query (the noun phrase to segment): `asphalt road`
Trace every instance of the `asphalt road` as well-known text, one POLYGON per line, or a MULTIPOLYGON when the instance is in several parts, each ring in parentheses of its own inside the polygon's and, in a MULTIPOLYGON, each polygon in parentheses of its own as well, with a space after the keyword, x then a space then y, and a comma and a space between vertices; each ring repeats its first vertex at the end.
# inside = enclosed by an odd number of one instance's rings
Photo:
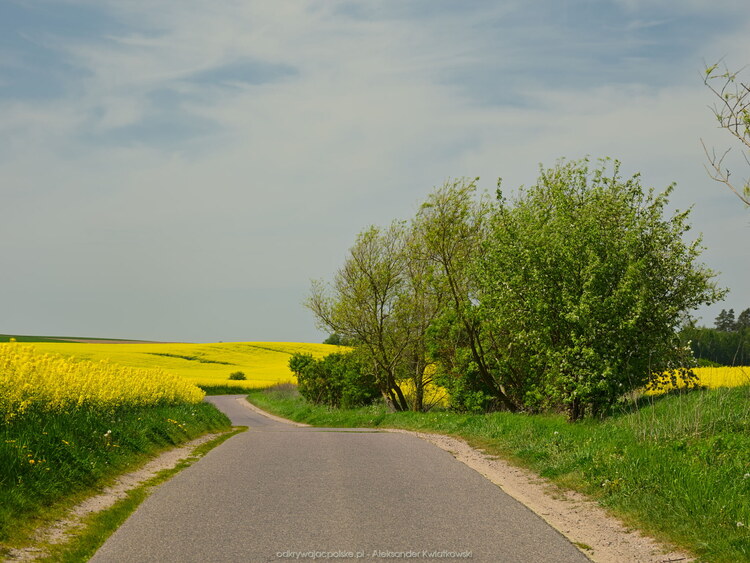
POLYGON ((249 426, 249 430, 226 441, 199 461, 159 487, 109 539, 91 560, 96 563, 159 562, 375 561, 441 561, 567 563, 590 561, 575 547, 541 519, 480 475, 437 447, 410 435, 386 432, 304 428, 269 419, 242 405, 242 396, 218 396, 209 399, 231 417, 233 424, 249 426))

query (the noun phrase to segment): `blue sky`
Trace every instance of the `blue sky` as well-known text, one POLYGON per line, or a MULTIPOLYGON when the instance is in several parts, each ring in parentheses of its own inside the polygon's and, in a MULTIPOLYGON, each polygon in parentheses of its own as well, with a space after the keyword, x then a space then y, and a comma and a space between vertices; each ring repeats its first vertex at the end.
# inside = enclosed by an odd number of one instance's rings
MULTIPOLYGON (((324 337, 302 305, 312 278, 331 278, 358 232, 369 225, 412 216, 423 197, 450 177, 481 177, 480 185, 492 191, 499 176, 506 190, 535 181, 540 163, 550 167, 559 157, 610 156, 622 160, 625 173, 641 172, 644 184, 661 189, 676 181, 673 208, 693 207, 694 233, 704 233, 704 263, 721 273, 717 281, 732 290, 726 301, 695 313, 710 325, 721 308, 750 308, 750 213, 727 189, 707 178, 700 139, 722 151, 734 145, 728 134, 717 129, 709 108, 713 102, 701 79, 702 64, 723 58, 732 69, 750 64, 750 13, 744 0, 435 1, 201 2, 194 0, 5 0, 0 6, 0 245, 3 267, 0 332, 201 341, 258 340, 320 341, 324 337)), ((728 157, 737 177, 750 175, 737 146, 728 157)))

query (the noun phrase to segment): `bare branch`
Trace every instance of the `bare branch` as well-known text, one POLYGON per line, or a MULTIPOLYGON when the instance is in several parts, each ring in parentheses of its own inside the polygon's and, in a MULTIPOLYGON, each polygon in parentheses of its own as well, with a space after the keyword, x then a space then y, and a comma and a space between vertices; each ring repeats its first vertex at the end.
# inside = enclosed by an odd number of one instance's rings
POLYGON ((724 159, 731 149, 728 149, 718 158, 714 149, 710 154, 703 140, 700 140, 712 170, 710 170, 708 166, 704 166, 710 178, 716 181, 724 184, 742 201, 748 206, 750 206, 750 196, 746 195, 750 192, 750 182, 746 183, 742 191, 737 189, 730 180, 731 173, 728 169, 724 169, 722 166, 724 159))
MULTIPOLYGON (((722 60, 710 66, 706 66, 703 78, 704 84, 721 102, 711 108, 721 128, 725 129, 750 150, 750 85, 737 81, 737 77, 744 68, 732 73, 725 65, 722 72, 717 72, 722 60), (716 80, 720 81, 720 87, 715 86, 716 80)), ((750 206, 750 180, 746 181, 740 189, 730 181, 730 171, 722 165, 729 150, 725 151, 719 158, 714 150, 709 151, 701 139, 710 168, 706 167, 709 177, 718 182, 725 184, 745 205, 750 206)), ((750 166, 750 160, 747 154, 743 152, 746 161, 750 166)))

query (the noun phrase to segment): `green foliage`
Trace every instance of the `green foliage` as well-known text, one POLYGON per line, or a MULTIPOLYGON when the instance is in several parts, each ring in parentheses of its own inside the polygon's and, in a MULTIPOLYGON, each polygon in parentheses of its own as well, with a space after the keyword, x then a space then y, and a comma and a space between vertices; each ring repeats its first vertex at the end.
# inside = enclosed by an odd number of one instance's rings
POLYGON ((320 360, 316 360, 303 354, 295 354, 290 360, 290 368, 297 373, 299 393, 311 403, 333 407, 351 408, 372 403, 380 394, 378 385, 373 375, 367 371, 366 365, 355 353, 332 353, 320 360))
POLYGON ((310 364, 315 362, 313 355, 309 353, 298 353, 293 354, 289 360, 289 367, 292 372, 299 378, 306 366, 310 364))
POLYGON ((457 411, 472 412, 478 410, 517 409, 517 403, 512 400, 503 384, 492 375, 494 342, 487 338, 484 324, 478 314, 476 298, 480 291, 476 276, 472 276, 472 266, 482 252, 482 245, 488 235, 488 224, 496 209, 485 196, 476 194, 476 180, 469 182, 464 180, 446 183, 429 195, 413 222, 413 228, 419 235, 420 248, 410 254, 411 260, 424 261, 432 266, 427 291, 438 297, 439 309, 425 334, 427 354, 436 365, 436 381, 451 392, 451 406, 457 411))
POLYGON ((687 212, 663 216, 672 186, 660 195, 642 189, 638 175, 624 180, 619 174, 619 163, 604 161, 592 171, 587 160, 575 162, 560 162, 555 168, 543 170, 537 184, 522 192, 513 204, 501 199, 490 236, 477 265, 480 308, 501 354, 495 357, 496 376, 511 393, 515 401, 532 410, 564 408, 573 421, 587 414, 602 415, 626 393, 647 384, 651 375, 689 365, 689 353, 680 346, 674 331, 687 311, 720 298, 723 294, 710 281, 714 274, 697 263, 700 242, 685 243, 682 236, 688 231, 687 212))
POLYGON ((222 395, 233 395, 246 393, 247 388, 236 385, 228 384, 212 384, 198 383, 197 386, 205 392, 207 396, 222 395))
POLYGON ((423 393, 432 378, 450 392, 452 409, 462 412, 505 410, 537 412, 566 410, 571 419, 605 414, 622 397, 665 373, 690 380, 690 351, 680 343, 675 331, 692 308, 719 300, 723 294, 711 281, 714 274, 699 263, 700 241, 689 243, 682 240, 689 228, 687 211, 665 216, 671 187, 661 194, 642 189, 639 176, 621 178, 618 163, 605 160, 594 169, 584 160, 542 169, 538 182, 509 203, 499 190, 495 204, 476 192, 476 181, 450 181, 432 192, 411 222, 395 222, 387 229, 371 227, 361 233, 331 285, 315 284, 308 304, 321 326, 353 340, 390 404, 397 410, 424 410, 423 393), (413 383, 413 399, 402 392, 403 382, 413 383))
POLYGON ((306 304, 316 316, 319 326, 335 332, 348 341, 355 343, 360 357, 368 366, 367 372, 373 374, 381 393, 395 410, 422 410, 424 406, 424 390, 430 380, 424 346, 424 333, 437 310, 435 299, 426 289, 428 275, 425 262, 411 259, 411 252, 415 247, 413 235, 403 222, 394 222, 388 228, 370 227, 359 234, 344 264, 338 271, 332 284, 313 283, 311 295, 306 304), (408 399, 402 388, 403 383, 411 384, 414 392, 408 399))
POLYGON ((283 399, 296 398, 300 397, 298 386, 291 383, 280 383, 262 389, 263 394, 270 396, 277 399, 283 399))
POLYGON ((435 361, 436 368, 435 383, 445 388, 450 395, 450 407, 453 411, 476 413, 492 410, 495 399, 495 387, 486 384, 473 354, 465 325, 459 321, 456 312, 449 310, 435 320, 427 332, 427 348, 429 357, 435 361))
POLYGON ((736 327, 736 323, 734 309, 727 310, 722 309, 720 313, 715 320, 715 326, 716 330, 729 332, 734 331, 736 327))
POLYGON ((65 342, 66 340, 53 337, 35 336, 11 335, 0 334, 0 342, 9 342, 13 341, 20 342, 26 342, 30 343, 37 342, 65 342))
POLYGON ((735 325, 735 330, 750 329, 750 308, 747 308, 740 313, 737 318, 735 325))
POLYGON ((340 346, 353 346, 354 342, 351 338, 343 337, 337 333, 332 333, 322 342, 325 344, 340 346))
POLYGON ((247 380, 247 378, 244 372, 240 371, 235 371, 230 374, 228 379, 231 380, 247 380))
POLYGON ((323 342, 324 344, 337 345, 341 345, 341 336, 336 333, 331 333, 323 342))
POLYGON ((24 415, 5 423, 0 416, 0 541, 7 539, 15 527, 41 513, 52 503, 89 489, 141 460, 144 454, 152 453, 163 447, 184 442, 210 430, 229 428, 229 420, 212 405, 205 403, 193 405, 185 405, 133 408, 122 408, 113 412, 107 412, 85 407, 57 413, 29 409, 24 415))
POLYGON ((738 332, 750 328, 750 308, 744 310, 735 318, 735 313, 733 308, 728 310, 721 309, 721 311, 715 320, 715 329, 719 331, 730 332, 738 332))

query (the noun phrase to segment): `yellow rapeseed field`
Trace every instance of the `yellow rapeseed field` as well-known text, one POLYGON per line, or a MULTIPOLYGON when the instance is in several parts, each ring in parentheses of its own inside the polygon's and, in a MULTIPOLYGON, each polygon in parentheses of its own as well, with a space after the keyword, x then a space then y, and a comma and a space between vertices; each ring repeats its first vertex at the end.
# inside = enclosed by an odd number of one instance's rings
POLYGON ((707 367, 694 369, 695 372, 701 385, 709 388, 724 387, 735 387, 750 384, 750 367, 744 366, 738 366, 736 367, 707 367))
POLYGON ((112 408, 120 406, 141 406, 165 403, 196 403, 202 400, 204 393, 193 384, 178 376, 159 369, 148 369, 118 365, 102 359, 78 361, 58 354, 44 353, 32 345, 11 342, 0 344, 0 411, 7 420, 21 414, 32 406, 48 410, 65 410, 72 407, 91 406, 98 408, 112 408))
POLYGON ((190 343, 53 343, 42 342, 34 344, 38 350, 92 361, 107 360, 120 365, 136 368, 157 368, 180 376, 198 384, 233 385, 242 388, 262 387, 278 383, 297 383, 288 366, 289 357, 296 352, 309 353, 318 358, 342 349, 337 346, 322 344, 277 342, 244 342, 196 344, 190 343), (238 371, 243 372, 248 380, 229 381, 229 375, 238 371))
MULTIPOLYGON (((750 384, 750 367, 744 366, 738 366, 734 367, 705 367, 693 369, 698 378, 696 382, 698 385, 709 388, 728 387, 735 387, 750 384)), ((673 385, 669 384, 656 390, 649 391, 649 394, 659 394, 674 389, 673 385)), ((678 387, 683 387, 681 383, 678 387)))

